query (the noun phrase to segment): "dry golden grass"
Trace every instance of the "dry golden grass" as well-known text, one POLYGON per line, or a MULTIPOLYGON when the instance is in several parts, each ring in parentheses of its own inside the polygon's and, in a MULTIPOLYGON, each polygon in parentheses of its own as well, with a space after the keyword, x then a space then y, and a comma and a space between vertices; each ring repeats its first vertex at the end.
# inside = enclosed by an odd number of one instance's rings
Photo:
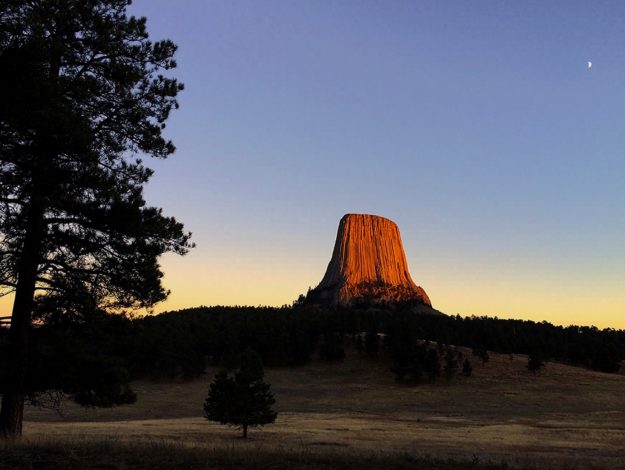
MULTIPOLYGON (((138 469, 270 469, 274 470, 303 468, 332 469, 361 468, 365 469, 458 470, 469 468, 476 470, 509 470, 509 466, 505 463, 483 462, 476 458, 457 460, 414 456, 406 453, 362 452, 328 449, 321 452, 315 452, 304 446, 286 446, 269 448, 248 443, 217 447, 174 443, 164 440, 139 441, 131 443, 117 439, 99 439, 80 438, 69 441, 49 440, 28 441, 10 444, 0 442, 0 470, 39 469, 138 469)), ((535 470, 540 467, 527 467, 535 470)))
POLYGON ((216 451, 227 449, 254 449, 259 452, 307 452, 318 456, 327 454, 362 455, 377 453, 459 459, 504 460, 512 466, 625 468, 625 376, 605 374, 551 362, 538 374, 527 372, 527 357, 491 354, 491 360, 484 366, 472 357, 475 372, 471 378, 458 377, 450 383, 408 385, 395 383, 385 360, 363 358, 351 353, 343 363, 314 362, 304 367, 267 370, 266 378, 272 385, 280 414, 276 423, 261 430, 252 430, 248 441, 240 440, 238 431, 208 422, 201 417, 209 380, 216 369, 209 370, 207 377, 186 383, 140 382, 134 385, 140 397, 135 405, 106 409, 84 410, 71 404, 65 404, 62 418, 49 410, 28 408, 25 426, 26 442, 47 439, 68 442, 84 439, 112 439, 117 442, 146 443, 160 442, 216 451))

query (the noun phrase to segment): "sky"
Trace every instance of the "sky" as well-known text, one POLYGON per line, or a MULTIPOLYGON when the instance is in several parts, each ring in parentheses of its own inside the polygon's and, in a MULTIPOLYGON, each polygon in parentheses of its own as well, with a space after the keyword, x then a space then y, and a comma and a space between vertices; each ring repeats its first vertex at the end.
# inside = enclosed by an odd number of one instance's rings
POLYGON ((346 213, 369 213, 385 216, 399 224, 413 280, 426 290, 435 308, 450 314, 494 316, 625 329, 625 3, 618 1, 381 1, 136 0, 129 12, 146 17, 152 39, 172 39, 179 47, 175 74, 185 85, 178 110, 173 113, 164 132, 177 145, 177 153, 165 161, 150 162, 156 173, 146 189, 146 199, 186 224, 198 246, 185 257, 167 255, 162 258, 166 287, 172 290, 169 300, 155 308, 157 312, 200 305, 286 305, 320 281, 330 259, 339 220, 346 213))

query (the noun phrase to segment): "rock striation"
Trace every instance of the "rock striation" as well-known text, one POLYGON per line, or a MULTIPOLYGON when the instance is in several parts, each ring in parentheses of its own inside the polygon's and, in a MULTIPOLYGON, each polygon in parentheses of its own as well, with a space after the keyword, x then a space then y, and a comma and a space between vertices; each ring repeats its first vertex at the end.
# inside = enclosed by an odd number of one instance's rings
POLYGON ((410 275, 398 226, 389 219, 375 215, 361 214, 346 214, 340 222, 333 253, 325 274, 319 285, 308 293, 305 303, 332 305, 352 305, 360 303, 387 303, 410 302, 431 307, 431 302, 424 290, 415 284, 410 275))

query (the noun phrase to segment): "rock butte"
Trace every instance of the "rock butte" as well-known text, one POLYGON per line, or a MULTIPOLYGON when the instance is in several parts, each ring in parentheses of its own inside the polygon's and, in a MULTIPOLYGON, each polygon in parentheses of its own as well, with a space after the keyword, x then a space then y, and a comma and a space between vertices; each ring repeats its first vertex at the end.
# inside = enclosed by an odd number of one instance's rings
POLYGON ((319 285, 308 294, 306 303, 334 305, 351 305, 355 303, 381 303, 413 302, 431 307, 431 303, 425 291, 414 283, 409 272, 398 226, 389 219, 375 215, 361 214, 346 214, 340 222, 332 256, 325 274, 319 285))

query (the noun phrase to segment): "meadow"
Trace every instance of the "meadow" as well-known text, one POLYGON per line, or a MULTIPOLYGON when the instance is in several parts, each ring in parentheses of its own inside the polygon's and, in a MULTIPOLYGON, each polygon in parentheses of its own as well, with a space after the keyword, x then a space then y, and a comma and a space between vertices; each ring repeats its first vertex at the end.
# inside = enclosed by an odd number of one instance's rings
POLYGON ((537 373, 527 371, 527 356, 490 353, 490 360, 483 365, 468 349, 459 348, 474 364, 472 376, 415 385, 396 382, 388 371, 390 363, 384 358, 368 358, 349 348, 345 361, 330 363, 316 360, 299 367, 266 369, 266 381, 272 384, 279 416, 275 424, 251 430, 249 439, 243 441, 238 430, 206 421, 202 416, 202 405, 216 367, 210 367, 202 377, 189 381, 139 381, 132 384, 139 397, 135 404, 105 409, 85 409, 64 401, 61 415, 52 410, 28 407, 21 446, 2 449, 13 467, 31 468, 27 462, 40 461, 38 468, 56 468, 57 462, 74 462, 77 468, 90 465, 117 468, 142 466, 167 468, 188 466, 203 467, 296 468, 304 465, 325 468, 365 467, 450 468, 623 468, 625 455, 625 373, 609 374, 553 362, 537 373))

